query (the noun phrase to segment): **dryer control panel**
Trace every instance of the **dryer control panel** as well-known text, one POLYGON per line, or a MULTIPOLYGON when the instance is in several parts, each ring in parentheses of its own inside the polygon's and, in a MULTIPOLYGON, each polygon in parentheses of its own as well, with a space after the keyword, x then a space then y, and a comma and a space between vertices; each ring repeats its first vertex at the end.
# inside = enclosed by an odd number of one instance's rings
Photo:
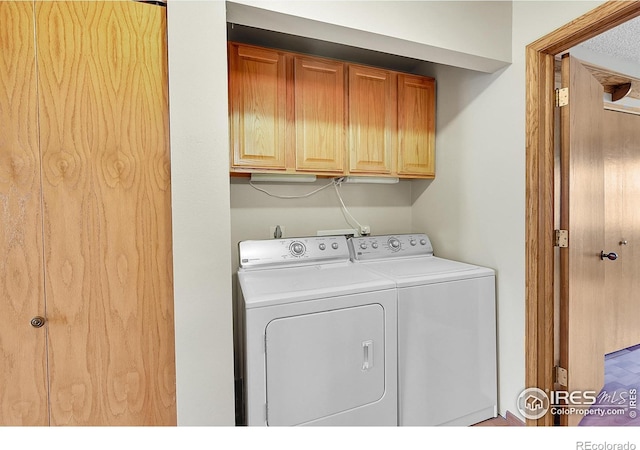
POLYGON ((285 266, 331 262, 350 261, 350 254, 346 236, 329 236, 313 237, 259 240, 251 240, 239 242, 239 249, 240 267, 244 269, 253 268, 266 268, 270 266, 285 266))
POLYGON ((396 235, 386 235, 376 236, 354 237, 349 239, 349 243, 351 254, 351 258, 356 261, 401 257, 420 256, 428 256, 433 255, 433 249, 430 241, 426 234, 400 234, 396 235))

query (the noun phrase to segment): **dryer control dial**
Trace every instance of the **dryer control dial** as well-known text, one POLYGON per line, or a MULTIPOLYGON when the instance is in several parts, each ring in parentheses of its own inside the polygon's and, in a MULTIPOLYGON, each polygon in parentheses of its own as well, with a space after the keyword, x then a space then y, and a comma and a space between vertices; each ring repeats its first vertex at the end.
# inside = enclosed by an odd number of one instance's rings
POLYGON ((296 241, 292 242, 289 248, 292 255, 298 257, 303 256, 306 250, 306 249, 303 243, 299 241, 296 241))
POLYGON ((388 241, 389 248, 393 251, 399 251, 401 248, 401 243, 397 238, 393 237, 390 237, 388 241))

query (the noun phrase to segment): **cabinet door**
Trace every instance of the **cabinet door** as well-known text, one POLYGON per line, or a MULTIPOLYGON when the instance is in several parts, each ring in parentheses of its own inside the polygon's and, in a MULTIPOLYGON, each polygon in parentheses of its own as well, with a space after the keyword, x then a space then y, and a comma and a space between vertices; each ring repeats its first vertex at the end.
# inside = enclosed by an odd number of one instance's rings
POLYGON ((435 176, 435 81, 431 78, 399 74, 398 79, 398 174, 403 175, 435 176))
POLYGON ((344 168, 345 137, 344 90, 344 63, 305 57, 295 57, 294 85, 295 107, 295 139, 296 169, 302 171, 343 173, 344 168))
POLYGON ((392 95, 392 72, 373 68, 354 65, 349 65, 349 86, 348 93, 349 115, 348 135, 349 149, 349 171, 353 173, 366 173, 387 174, 391 172, 392 134, 395 123, 395 110, 392 95))
POLYGON ((166 43, 166 9, 141 2, 36 2, 36 24, 42 163, 45 283, 48 319, 51 425, 172 425, 176 423, 171 226, 166 43))
POLYGON ((30 326, 31 318, 38 315, 44 316, 44 303, 40 166, 37 126, 37 106, 33 11, 33 2, 0 1, 0 314, 0 426, 34 425, 40 426, 49 424, 46 372, 46 327, 37 329, 30 326))
POLYGON ((229 44, 229 80, 230 126, 232 167, 279 169, 285 169, 286 97, 286 64, 284 55, 278 51, 234 44, 229 44))

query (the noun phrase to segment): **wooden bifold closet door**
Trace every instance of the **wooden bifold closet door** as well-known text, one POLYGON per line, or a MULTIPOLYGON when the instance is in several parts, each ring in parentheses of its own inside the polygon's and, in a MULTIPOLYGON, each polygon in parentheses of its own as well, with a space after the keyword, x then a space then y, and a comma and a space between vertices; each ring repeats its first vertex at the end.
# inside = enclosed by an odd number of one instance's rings
POLYGON ((23 76, 11 86, 2 85, 0 111, 2 119, 10 115, 9 132, 17 135, 13 143, 0 141, 0 194, 11 206, 0 210, 2 223, 15 223, 25 237, 18 239, 15 231, 0 230, 0 245, 9 250, 17 248, 25 255, 7 259, 5 250, 0 265, 3 274, 15 274, 0 282, 0 289, 12 290, 11 301, 0 305, 2 350, 0 425, 172 425, 176 423, 168 104, 166 46, 166 9, 157 6, 133 2, 88 2, 0 2, 0 14, 22 38, 3 39, 2 74, 18 66, 23 76), (29 42, 35 57, 12 56, 21 66, 5 60, 5 44, 11 47, 6 54, 29 53, 29 42), (33 328, 28 321, 37 314, 46 318, 45 327, 33 328), (31 102, 29 106, 13 98, 15 90, 31 102), (15 319, 5 325, 5 312, 12 312, 15 319), (27 367, 21 368, 8 362, 18 360, 27 367), (8 170, 7 161, 21 170, 8 170), (19 111, 24 118, 14 117, 19 111))

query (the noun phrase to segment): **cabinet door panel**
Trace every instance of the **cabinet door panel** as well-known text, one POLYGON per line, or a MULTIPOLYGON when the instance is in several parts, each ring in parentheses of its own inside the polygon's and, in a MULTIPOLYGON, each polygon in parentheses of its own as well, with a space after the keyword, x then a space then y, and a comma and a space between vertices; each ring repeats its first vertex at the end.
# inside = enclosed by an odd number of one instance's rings
POLYGON ((44 238, 50 369, 51 423, 55 425, 171 425, 176 423, 170 190, 165 9, 138 2, 37 2, 36 28, 39 69, 39 99, 43 168, 44 238))
POLYGON ((34 40, 33 3, 1 1, 0 6, 0 311, 0 425, 7 426, 31 425, 40 426, 49 424, 46 373, 46 327, 37 329, 30 326, 30 318, 45 314, 43 277, 40 166, 37 126, 37 99, 34 40))
POLYGON ((345 137, 344 132, 344 65, 340 62, 336 62, 303 57, 296 57, 294 78, 295 90, 295 135, 296 169, 320 172, 331 172, 342 173, 344 168, 345 137))
POLYGON ((232 153, 232 167, 246 167, 280 169, 285 169, 286 97, 286 62, 283 54, 277 51, 232 44, 229 48, 230 129, 232 153))
POLYGON ((435 176, 435 81, 430 78, 399 74, 398 82, 398 174, 405 175, 435 176))
POLYGON ((387 174, 391 172, 392 134, 396 115, 392 95, 392 72, 354 65, 349 65, 349 87, 348 91, 349 113, 349 171, 355 173, 359 172, 366 173, 387 174))

